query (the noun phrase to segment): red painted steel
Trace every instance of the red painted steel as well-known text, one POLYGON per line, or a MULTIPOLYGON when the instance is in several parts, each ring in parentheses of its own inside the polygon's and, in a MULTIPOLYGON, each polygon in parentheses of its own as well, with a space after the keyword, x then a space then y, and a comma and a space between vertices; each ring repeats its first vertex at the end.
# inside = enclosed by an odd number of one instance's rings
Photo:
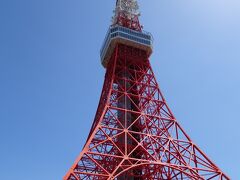
POLYGON ((141 26, 139 21, 138 16, 136 16, 132 19, 131 20, 127 18, 125 14, 123 13, 125 12, 119 12, 119 15, 118 13, 116 24, 132 29, 137 31, 141 31, 142 30, 142 26, 141 26))
MULTIPOLYGON (((108 64, 103 88, 96 116, 86 143, 81 153, 73 165, 64 178, 64 180, 78 180, 82 179, 91 180, 111 180, 115 179, 124 180, 168 180, 172 179, 211 180, 229 180, 230 178, 225 175, 193 142, 176 120, 169 108, 160 90, 152 69, 147 55, 145 51, 124 45, 119 43, 116 47, 108 64)), ((133 27, 128 24, 127 27, 133 27)))

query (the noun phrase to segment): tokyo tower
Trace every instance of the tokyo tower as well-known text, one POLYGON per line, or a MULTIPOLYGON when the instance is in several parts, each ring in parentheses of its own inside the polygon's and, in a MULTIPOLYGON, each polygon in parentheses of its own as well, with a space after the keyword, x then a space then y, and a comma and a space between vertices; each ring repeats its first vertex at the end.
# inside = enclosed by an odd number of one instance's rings
POLYGON ((66 180, 173 180, 227 180, 231 179, 221 171, 201 150, 190 138, 176 120, 168 106, 160 90, 149 61, 149 58, 152 52, 152 37, 150 33, 144 32, 139 22, 139 17, 138 4, 136 0, 117 0, 112 22, 101 49, 101 62, 106 71, 105 79, 101 96, 96 115, 86 142, 81 153, 63 179, 66 180))

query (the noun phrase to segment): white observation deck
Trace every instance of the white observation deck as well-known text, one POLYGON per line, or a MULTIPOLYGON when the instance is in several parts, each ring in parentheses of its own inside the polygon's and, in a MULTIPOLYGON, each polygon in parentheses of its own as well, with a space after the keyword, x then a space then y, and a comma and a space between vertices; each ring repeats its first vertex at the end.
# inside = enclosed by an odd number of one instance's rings
POLYGON ((152 52, 152 47, 153 39, 151 34, 147 32, 142 32, 133 30, 119 25, 115 25, 110 27, 105 38, 103 45, 100 52, 101 60, 102 65, 106 68, 109 60, 117 44, 125 44, 125 45, 134 47, 140 49, 145 50, 149 58, 152 52))

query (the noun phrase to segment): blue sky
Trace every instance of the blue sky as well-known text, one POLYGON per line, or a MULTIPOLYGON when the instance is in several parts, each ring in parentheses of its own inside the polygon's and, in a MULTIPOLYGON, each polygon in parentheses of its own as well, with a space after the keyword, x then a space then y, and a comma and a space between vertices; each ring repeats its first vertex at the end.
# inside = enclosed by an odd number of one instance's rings
MULTIPOLYGON (((61 179, 82 149, 95 114, 104 78, 105 71, 100 64, 99 51, 110 22, 114 5, 114 0, 99 1, 93 0, 2 0, 0 4, 0 136, 0 179, 11 180, 16 179, 33 180, 54 180, 61 179)), ((154 35, 154 53, 151 58, 151 63, 158 81, 171 109, 180 123, 196 144, 225 172, 233 179, 239 179, 240 149, 240 121, 239 117, 240 97, 240 0, 139 0, 141 8, 141 21, 145 29, 154 35)))

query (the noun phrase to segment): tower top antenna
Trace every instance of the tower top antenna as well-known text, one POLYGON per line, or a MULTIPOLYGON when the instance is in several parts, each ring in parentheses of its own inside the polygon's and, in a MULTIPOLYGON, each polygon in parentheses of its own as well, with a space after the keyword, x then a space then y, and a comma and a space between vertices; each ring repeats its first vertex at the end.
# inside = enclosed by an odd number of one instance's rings
MULTIPOLYGON (((134 22, 138 24, 139 24, 138 19, 139 15, 140 17, 139 6, 137 0, 117 0, 116 3, 116 7, 114 11, 114 15, 112 21, 112 23, 113 25, 118 24, 126 27, 126 22, 128 22, 127 24, 133 24, 130 22, 134 22)), ((128 28, 138 29, 138 30, 142 28, 138 27, 130 27, 128 28)))

